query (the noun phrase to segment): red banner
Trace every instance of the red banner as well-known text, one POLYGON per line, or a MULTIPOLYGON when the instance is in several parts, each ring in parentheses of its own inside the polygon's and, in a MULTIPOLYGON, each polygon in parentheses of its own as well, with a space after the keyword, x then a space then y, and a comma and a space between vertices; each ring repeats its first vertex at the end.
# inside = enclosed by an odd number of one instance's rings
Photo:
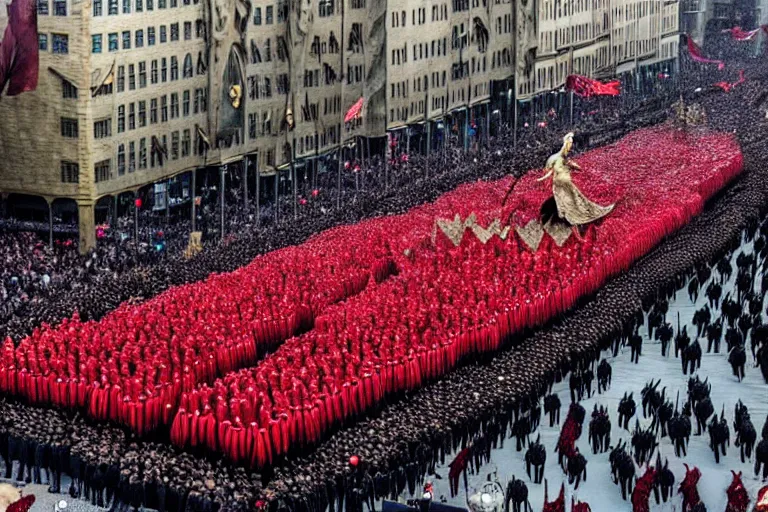
POLYGON ((733 40, 742 41, 752 40, 761 30, 765 30, 765 25, 760 28, 749 31, 745 31, 740 27, 734 27, 730 29, 726 29, 721 32, 725 33, 730 33, 733 40))
POLYGON ((578 75, 569 75, 566 80, 566 88, 572 91, 577 95, 581 97, 588 97, 605 95, 616 96, 620 94, 620 82, 616 80, 605 83, 586 77, 578 75))
POLYGON ((362 97, 348 110, 345 116, 344 122, 347 123, 352 121, 361 117, 364 101, 362 97))
POLYGON ((724 81, 719 82, 712 85, 715 87, 721 88, 724 92, 728 93, 736 86, 744 82, 745 81, 744 70, 740 70, 739 75, 739 79, 735 82, 731 83, 724 81))
POLYGON ((702 63, 710 63, 718 65, 718 69, 722 70, 725 66, 724 62, 717 60, 705 58, 701 49, 694 41, 692 37, 689 34, 687 37, 687 46, 691 57, 694 61, 702 63))
POLYGON ((6 95, 14 96, 24 92, 36 90, 38 80, 39 56, 36 1, 32 0, 13 0, 8 9, 8 23, 3 38, 0 42, 0 95, 7 85, 6 95))

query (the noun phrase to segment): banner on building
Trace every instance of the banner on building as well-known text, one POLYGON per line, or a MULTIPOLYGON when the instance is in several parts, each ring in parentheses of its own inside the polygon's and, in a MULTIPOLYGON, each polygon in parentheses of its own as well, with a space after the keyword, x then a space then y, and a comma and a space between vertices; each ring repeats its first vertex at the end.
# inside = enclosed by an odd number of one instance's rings
POLYGON ((0 96, 4 90, 6 95, 13 96, 36 89, 38 81, 39 61, 39 45, 37 27, 37 8, 35 0, 13 0, 7 9, 7 25, 0 44, 0 96))
POLYGON ((619 96, 621 83, 617 80, 604 83, 584 76, 576 75, 569 75, 566 80, 566 88, 581 97, 585 97, 602 96, 606 95, 611 96, 619 96))
POLYGON ((345 124, 358 119, 362 117, 362 111, 364 103, 364 99, 361 97, 358 101, 353 104, 347 112, 345 116, 344 120, 345 124))

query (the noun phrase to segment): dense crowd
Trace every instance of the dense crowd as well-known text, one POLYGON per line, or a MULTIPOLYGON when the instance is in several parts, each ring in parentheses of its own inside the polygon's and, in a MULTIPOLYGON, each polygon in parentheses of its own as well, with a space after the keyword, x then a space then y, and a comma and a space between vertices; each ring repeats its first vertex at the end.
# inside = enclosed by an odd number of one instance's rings
MULTIPOLYGON (((6 315, 0 318, 0 337, 9 336, 17 341, 42 323, 55 324, 77 311, 82 319, 100 318, 126 300, 151 298, 171 286, 201 280, 214 272, 232 271, 246 264, 259 254, 303 242, 314 234, 339 225, 354 223, 367 218, 404 212, 414 206, 431 201, 462 183, 479 179, 497 179, 511 173, 517 177, 547 158, 562 136, 564 121, 551 120, 546 127, 533 126, 522 128, 515 148, 511 129, 503 125, 479 152, 468 155, 459 147, 453 146, 432 153, 430 157, 414 155, 407 162, 385 167, 381 159, 366 160, 361 172, 365 175, 360 190, 356 190, 349 171, 345 171, 341 208, 336 208, 336 174, 330 171, 318 179, 315 188, 305 187, 299 197, 307 202, 297 206, 297 219, 293 217, 293 196, 283 194, 280 199, 278 223, 274 222, 274 202, 261 207, 258 224, 253 199, 247 209, 235 193, 227 202, 225 214, 228 236, 221 239, 217 234, 219 213, 214 192, 200 209, 197 228, 208 226, 205 252, 189 262, 182 258, 191 226, 187 218, 175 220, 173 225, 164 225, 164 218, 143 211, 140 218, 139 244, 133 240, 132 217, 120 219, 118 230, 130 235, 125 241, 113 235, 99 239, 96 252, 79 258, 74 243, 65 244, 69 264, 53 267, 60 285, 50 288, 45 296, 28 294, 2 310, 6 315), (159 253, 148 241, 161 228, 167 250, 159 253), (93 276, 87 281, 74 283, 86 267, 93 276)), ((656 123, 664 118, 672 94, 668 90, 666 95, 626 105, 612 99, 584 105, 584 115, 580 123, 579 147, 583 149, 617 139, 633 129, 656 123), (589 133, 604 135, 590 142, 589 133)), ((29 259, 33 248, 26 244, 22 249, 29 259)), ((0 246, 7 244, 0 235, 0 246)))
MULTIPOLYGON (((25 459, 38 466, 77 474, 73 494, 86 493, 97 503, 99 490, 112 489, 121 507, 153 503, 161 510, 250 509, 253 505, 304 511, 321 510, 331 501, 355 511, 371 495, 386 496, 413 485, 443 455, 482 429, 504 436, 513 411, 528 407, 557 378, 579 363, 595 357, 597 349, 606 345, 649 298, 696 264, 723 255, 748 219, 756 219, 766 202, 765 173, 760 167, 767 148, 758 142, 765 134, 758 105, 741 105, 745 98, 759 98, 766 86, 752 77, 743 85, 744 97, 736 90, 724 97, 703 98, 715 128, 736 132, 745 148, 748 166, 746 176, 689 225, 638 264, 600 290, 594 300, 553 327, 536 335, 487 364, 459 369, 437 383, 417 390, 409 399, 384 408, 377 417, 345 428, 307 457, 290 460, 263 475, 250 474, 221 462, 212 463, 161 444, 130 439, 115 427, 90 425, 79 418, 72 422, 65 413, 6 403, 4 407, 1 447, 10 447, 2 458, 25 459), (270 483, 263 489, 262 477, 270 483)), ((447 171, 401 186, 396 195, 364 190, 344 213, 332 211, 307 224, 288 222, 242 237, 200 255, 193 265, 173 260, 118 275, 116 281, 48 298, 11 321, 7 332, 18 340, 44 321, 55 323, 79 309, 83 320, 102 316, 127 298, 150 298, 170 285, 198 281, 212 273, 241 267, 256 255, 287 243, 302 240, 322 229, 370 215, 399 212, 435 197, 472 177, 497 178, 517 169, 529 167, 552 151, 558 134, 544 130, 538 145, 521 138, 517 152, 503 146, 477 155, 469 165, 451 165, 452 154, 442 164, 447 171)), ((636 127, 621 121, 617 133, 636 127)))

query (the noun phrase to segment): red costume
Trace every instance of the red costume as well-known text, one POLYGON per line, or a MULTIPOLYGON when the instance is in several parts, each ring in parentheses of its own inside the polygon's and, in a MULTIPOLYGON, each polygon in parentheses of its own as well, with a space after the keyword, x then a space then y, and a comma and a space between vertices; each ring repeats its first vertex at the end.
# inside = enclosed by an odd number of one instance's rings
POLYGON ((732 481, 726 492, 728 499, 727 506, 725 512, 746 512, 750 501, 748 493, 742 482, 741 477, 742 473, 740 471, 738 474, 731 470, 733 477, 732 481))
POLYGON ((763 486, 758 492, 755 506, 752 512, 768 512, 768 486, 763 486))
POLYGON ((547 482, 545 479, 545 490, 544 503, 543 507, 542 512, 565 512, 564 484, 561 484, 561 488, 557 499, 551 502, 548 502, 548 495, 547 482))
POLYGON ((631 500, 633 508, 633 512, 649 512, 649 499, 654 485, 654 481, 657 472, 655 468, 649 467, 641 478, 638 479, 634 489, 632 490, 631 500))
POLYGON ((688 512, 697 504, 701 501, 697 488, 697 484, 701 476, 700 470, 696 467, 690 469, 688 465, 684 464, 686 471, 685 476, 679 487, 678 493, 683 494, 683 507, 682 512, 688 512))

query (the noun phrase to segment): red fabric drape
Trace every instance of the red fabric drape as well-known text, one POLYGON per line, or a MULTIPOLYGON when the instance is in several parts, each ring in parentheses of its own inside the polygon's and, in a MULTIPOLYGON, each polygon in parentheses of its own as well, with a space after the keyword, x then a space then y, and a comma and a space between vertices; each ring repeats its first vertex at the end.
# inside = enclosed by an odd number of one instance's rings
POLYGON ((688 50, 692 59, 697 62, 717 64, 719 69, 723 69, 725 66, 724 62, 718 60, 705 58, 701 49, 695 42, 691 36, 687 36, 687 44, 688 50))
POLYGON ((620 82, 615 80, 605 83, 586 77, 578 75, 569 75, 566 80, 566 88, 572 91, 577 95, 581 97, 588 97, 605 95, 616 96, 620 94, 620 82))
POLYGON ((13 0, 8 9, 8 23, 2 40, 0 44, 0 95, 8 84, 6 95, 13 96, 36 89, 38 80, 39 58, 36 2, 32 0, 13 0))
POLYGON ((346 123, 351 121, 361 116, 364 101, 362 97, 346 112, 344 123, 346 123))

